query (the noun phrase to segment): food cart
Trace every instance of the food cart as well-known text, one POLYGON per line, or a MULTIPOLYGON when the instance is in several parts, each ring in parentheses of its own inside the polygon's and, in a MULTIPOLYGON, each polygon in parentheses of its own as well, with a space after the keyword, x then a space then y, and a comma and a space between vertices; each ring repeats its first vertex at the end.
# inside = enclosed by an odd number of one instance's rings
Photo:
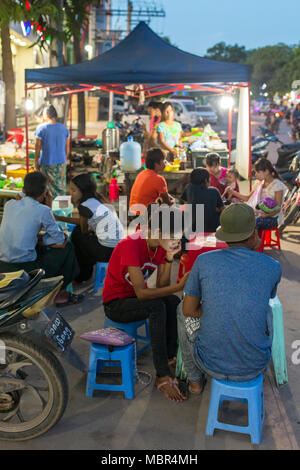
MULTIPOLYGON (((95 58, 81 63, 68 66, 25 70, 25 96, 39 88, 47 88, 49 93, 56 96, 75 93, 94 90, 102 90, 138 98, 142 93, 145 99, 176 91, 201 90, 227 96, 238 91, 240 95, 240 107, 239 111, 237 154, 236 166, 241 175, 247 178, 251 173, 250 101, 249 83, 250 79, 250 68, 245 65, 208 60, 182 51, 165 42, 152 31, 145 23, 141 21, 129 35, 114 48, 95 58)), ((168 183, 181 178, 185 175, 172 173, 166 176, 168 183)), ((127 188, 134 178, 133 174, 129 173, 125 175, 127 188)), ((194 154, 194 159, 198 165, 197 159, 203 156, 204 150, 194 154)), ((231 110, 229 110, 229 135, 231 135, 231 110)), ((28 142, 28 119, 26 119, 26 142, 28 142)), ((227 165, 230 165, 230 146, 229 144, 227 165)), ((27 144, 27 155, 29 154, 27 144)))

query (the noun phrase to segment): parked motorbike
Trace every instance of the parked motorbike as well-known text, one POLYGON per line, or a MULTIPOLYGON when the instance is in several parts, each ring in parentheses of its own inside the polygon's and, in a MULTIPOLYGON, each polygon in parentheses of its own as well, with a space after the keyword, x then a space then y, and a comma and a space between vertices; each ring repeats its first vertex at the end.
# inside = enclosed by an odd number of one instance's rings
POLYGON ((283 223, 279 227, 279 233, 281 234, 287 226, 292 224, 296 224, 300 217, 300 173, 299 171, 296 181, 295 191, 292 191, 290 196, 284 204, 282 209, 284 215, 284 219, 283 223))
MULTIPOLYGON (((260 158, 267 158, 268 154, 267 145, 272 142, 283 144, 275 134, 265 127, 259 126, 261 136, 252 137, 251 142, 251 153, 252 163, 254 163, 260 158)), ((236 149, 236 139, 232 139, 231 144, 231 148, 232 150, 236 149)), ((227 143, 228 147, 228 139, 223 141, 227 143)))
POLYGON ((50 320, 46 314, 44 309, 52 304, 63 283, 63 276, 50 279, 43 279, 45 273, 41 268, 28 274, 23 271, 15 273, 0 274, 0 439, 18 441, 31 439, 43 434, 51 428, 61 419, 68 402, 68 383, 65 371, 57 357, 58 354, 62 355, 75 367, 84 372, 86 367, 82 360, 71 347, 74 332, 70 326, 58 312, 50 320))
POLYGON ((144 135, 144 127, 143 122, 141 117, 139 117, 136 119, 130 124, 127 122, 122 123, 120 120, 116 121, 116 125, 119 129, 120 137, 120 141, 121 143, 127 141, 128 136, 129 137, 133 137, 134 141, 138 142, 141 144, 143 143, 144 135))

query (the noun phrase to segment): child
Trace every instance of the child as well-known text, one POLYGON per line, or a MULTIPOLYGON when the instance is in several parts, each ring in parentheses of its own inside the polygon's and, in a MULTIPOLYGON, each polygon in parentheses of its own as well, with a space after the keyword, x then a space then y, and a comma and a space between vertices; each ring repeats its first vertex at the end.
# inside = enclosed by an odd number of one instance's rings
POLYGON ((258 217, 263 214, 268 214, 266 215, 272 216, 272 213, 277 211, 280 210, 280 206, 278 206, 276 201, 268 197, 266 197, 256 205, 256 214, 258 217))
POLYGON ((199 203, 204 205, 204 225, 203 229, 205 233, 214 233, 219 225, 219 216, 224 207, 219 190, 209 186, 210 178, 209 172, 203 168, 197 168, 192 171, 191 175, 190 184, 185 189, 181 198, 184 202, 193 205, 192 230, 195 231, 197 226, 196 222, 198 222, 198 227, 200 222, 201 221, 196 221, 196 207, 199 203))
POLYGON ((230 196, 229 192, 232 190, 239 192, 239 186, 238 181, 240 176, 237 170, 233 168, 230 168, 227 172, 226 177, 225 177, 227 185, 225 190, 223 194, 223 199, 224 199, 228 202, 233 203, 242 202, 236 197, 230 196))
POLYGON ((87 173, 75 176, 70 183, 70 191, 74 206, 78 208, 79 218, 68 218, 57 216, 56 219, 65 222, 73 223, 78 225, 72 232, 71 239, 74 245, 77 258, 80 268, 80 274, 76 277, 76 282, 80 283, 91 278, 93 271, 93 267, 96 262, 108 262, 110 258, 114 248, 124 236, 123 228, 115 212, 105 205, 104 197, 96 192, 96 185, 91 175, 87 173))

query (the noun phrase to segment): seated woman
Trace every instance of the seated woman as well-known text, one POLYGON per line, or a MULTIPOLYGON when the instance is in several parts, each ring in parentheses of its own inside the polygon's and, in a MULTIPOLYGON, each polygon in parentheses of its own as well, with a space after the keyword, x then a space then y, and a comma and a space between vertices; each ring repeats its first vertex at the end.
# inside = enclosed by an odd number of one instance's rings
POLYGON ((221 167, 220 162, 221 162, 220 157, 218 153, 208 153, 206 156, 206 168, 210 175, 210 186, 217 188, 222 196, 224 192, 227 185, 226 177, 228 170, 227 168, 221 167))
POLYGON ((110 258, 114 248, 124 236, 123 228, 115 212, 110 208, 104 204, 105 198, 96 192, 96 185, 91 175, 87 173, 75 176, 70 183, 70 191, 74 206, 78 208, 79 218, 69 218, 58 216, 55 218, 58 220, 78 225, 72 232, 71 239, 75 247, 76 256, 80 267, 80 273, 76 278, 76 282, 80 283, 91 278, 93 271, 93 267, 96 262, 108 262, 110 258))
POLYGON ((176 402, 181 402, 184 398, 178 388, 177 383, 171 377, 170 366, 174 365, 174 359, 177 353, 177 335, 176 310, 180 300, 175 294, 183 289, 187 275, 178 284, 170 285, 171 268, 175 254, 180 251, 180 240, 182 233, 182 215, 180 209, 170 209, 166 206, 161 206, 154 218, 150 220, 149 230, 139 231, 121 241, 115 249, 110 259, 103 289, 103 303, 106 316, 115 322, 126 323, 144 320, 149 318, 150 337, 154 364, 156 371, 156 387, 169 399, 176 402), (156 288, 147 288, 147 280, 157 268, 157 275, 156 288), (178 219, 180 226, 175 225, 178 219))
POLYGON ((219 191, 215 188, 209 186, 209 174, 207 170, 203 168, 198 168, 193 170, 191 174, 190 183, 185 189, 181 199, 186 203, 192 205, 192 230, 195 231, 198 224, 198 227, 201 221, 196 221, 196 206, 204 204, 204 225, 202 229, 205 233, 215 232, 220 222, 219 216, 224 207, 219 191))
POLYGON ((25 175, 23 191, 26 195, 20 200, 10 200, 5 206, 3 218, 0 228, 0 272, 11 272, 22 270, 29 272, 35 269, 41 268, 45 270, 45 277, 50 278, 60 275, 64 276, 63 287, 56 298, 56 304, 65 305, 77 303, 83 299, 82 295, 78 296, 68 293, 65 289, 68 284, 73 281, 78 274, 79 270, 73 246, 68 240, 66 236, 57 224, 51 210, 52 198, 47 188, 47 179, 41 172, 37 171, 25 175), (46 232, 43 236, 39 234, 42 229, 46 232))
POLYGON ((282 208, 284 194, 286 187, 280 178, 277 172, 270 161, 265 158, 257 160, 254 167, 257 180, 250 194, 248 195, 243 195, 236 191, 232 190, 228 191, 230 195, 238 198, 242 201, 244 201, 256 211, 256 228, 259 230, 265 230, 274 228, 281 224, 283 219, 281 207, 282 208), (268 197, 276 202, 273 210, 267 212, 257 211, 256 207, 258 203, 268 197))

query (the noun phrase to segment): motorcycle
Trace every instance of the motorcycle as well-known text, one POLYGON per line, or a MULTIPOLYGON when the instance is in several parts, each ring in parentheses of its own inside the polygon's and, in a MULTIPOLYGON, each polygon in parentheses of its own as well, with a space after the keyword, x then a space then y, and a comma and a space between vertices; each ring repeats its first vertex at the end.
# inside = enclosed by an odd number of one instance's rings
POLYGON ((74 335, 74 331, 58 312, 50 319, 45 312, 45 308, 52 304, 63 283, 63 276, 49 279, 43 279, 45 272, 41 269, 28 273, 21 271, 14 273, 0 274, 0 439, 14 441, 20 441, 34 438, 43 434, 55 425, 62 417, 68 402, 68 380, 64 369, 56 355, 62 355, 75 367, 83 372, 87 370, 86 366, 71 346, 74 335))
MULTIPOLYGON (((267 158, 268 154, 267 145, 272 142, 283 144, 275 134, 265 127, 259 126, 260 132, 261 132, 261 136, 252 137, 251 142, 251 155, 252 163, 254 163, 260 158, 267 158)), ((236 150, 236 139, 232 139, 231 144, 231 150, 236 150)), ((229 145, 228 138, 227 140, 223 140, 223 142, 226 142, 227 146, 229 145)))
POLYGON ((138 142, 142 145, 144 138, 144 125, 141 117, 139 115, 130 125, 126 120, 123 124, 120 120, 120 119, 116 121, 116 125, 119 129, 120 137, 120 141, 122 142, 126 142, 128 137, 133 137, 134 141, 138 142))
POLYGON ((282 234, 284 230, 288 225, 292 224, 296 224, 300 217, 300 171, 296 179, 296 183, 295 190, 291 192, 290 197, 286 201, 283 206, 282 210, 283 210, 284 219, 283 223, 279 227, 279 233, 282 234))

